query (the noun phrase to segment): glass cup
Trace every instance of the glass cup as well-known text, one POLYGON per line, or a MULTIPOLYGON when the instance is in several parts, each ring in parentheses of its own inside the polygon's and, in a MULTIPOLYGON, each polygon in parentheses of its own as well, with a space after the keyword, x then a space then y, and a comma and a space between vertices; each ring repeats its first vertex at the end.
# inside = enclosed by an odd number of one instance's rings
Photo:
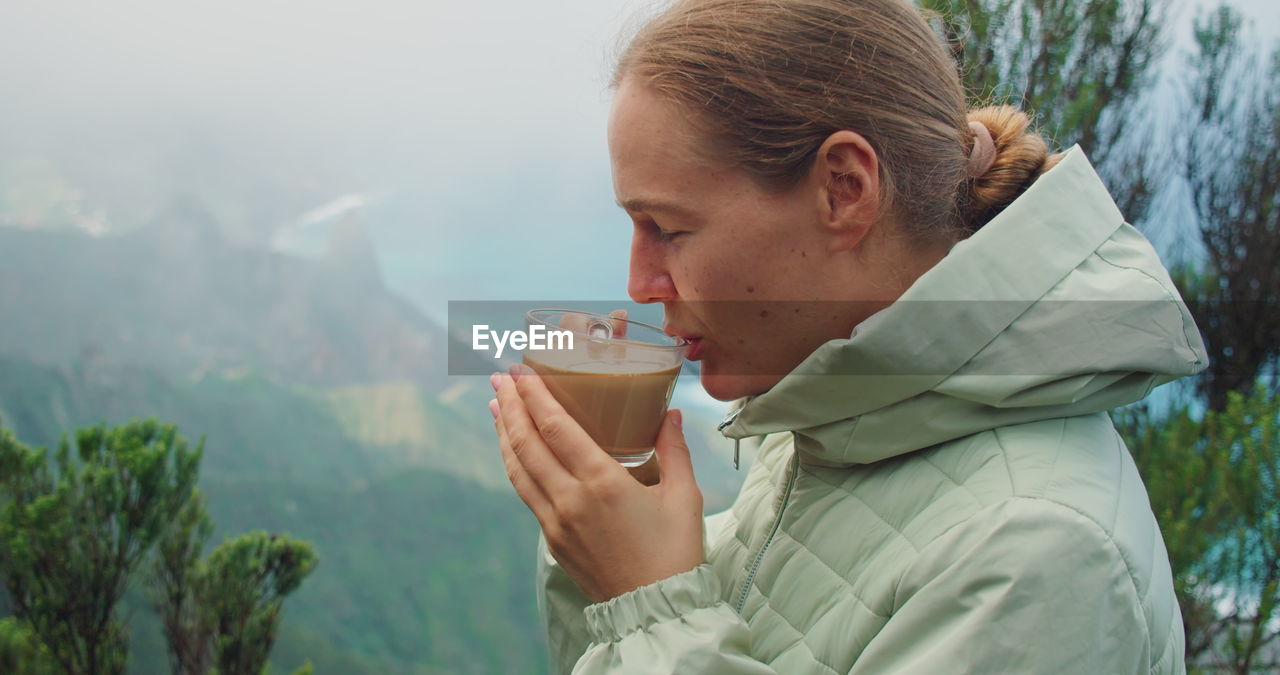
POLYGON ((531 340, 524 352, 523 363, 541 376, 554 397, 603 449, 625 467, 634 467, 645 463, 653 455, 655 442, 688 346, 686 339, 666 335, 658 327, 615 316, 566 309, 535 309, 526 313, 526 327, 531 337, 538 331, 549 337, 539 342, 531 340), (534 350, 535 344, 546 347, 534 350))

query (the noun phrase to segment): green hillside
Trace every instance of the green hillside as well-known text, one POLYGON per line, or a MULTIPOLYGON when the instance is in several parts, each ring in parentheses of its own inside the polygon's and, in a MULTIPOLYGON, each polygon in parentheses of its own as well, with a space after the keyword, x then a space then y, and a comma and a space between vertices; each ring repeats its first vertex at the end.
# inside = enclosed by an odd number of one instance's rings
MULTIPOLYGON (((182 383, 141 368, 39 365, 23 358, 0 357, 0 416, 19 437, 38 445, 56 442, 61 429, 152 414, 178 423, 183 435, 208 437, 201 485, 222 534, 262 528, 312 540, 322 559, 319 568, 286 604, 285 621, 272 660, 283 670, 310 658, 321 673, 540 673, 546 653, 537 631, 532 581, 536 525, 514 497, 442 471, 404 467, 394 458, 381 458, 347 437, 324 401, 257 376, 213 377, 182 383)), ((153 673, 164 664, 156 621, 134 594, 135 672, 153 673)))
POLYGON ((357 491, 338 493, 247 481, 207 486, 220 523, 253 522, 272 531, 282 531, 312 541, 325 558, 301 591, 290 601, 288 623, 323 637, 347 652, 402 667, 417 664, 438 664, 453 673, 524 673, 540 671, 544 648, 538 636, 532 586, 536 524, 513 499, 436 472, 411 469, 357 491))

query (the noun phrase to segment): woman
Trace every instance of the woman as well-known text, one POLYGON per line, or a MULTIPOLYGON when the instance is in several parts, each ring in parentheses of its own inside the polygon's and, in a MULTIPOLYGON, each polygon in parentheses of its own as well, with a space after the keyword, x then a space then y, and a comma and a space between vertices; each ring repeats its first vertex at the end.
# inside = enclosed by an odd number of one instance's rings
POLYGON ((1206 362, 1198 333, 1152 247, 1124 220, 1078 147, 1053 158, 1020 111, 996 107, 966 114, 958 73, 941 43, 908 0, 685 0, 658 16, 635 36, 618 62, 609 135, 615 192, 634 223, 628 293, 637 302, 663 302, 667 332, 693 338, 705 389, 720 400, 741 400, 721 429, 728 438, 764 437, 734 507, 704 521, 678 411, 671 411, 656 445, 660 481, 645 487, 600 451, 532 376, 495 375, 494 421, 511 483, 542 525, 540 596, 555 672, 736 673, 1182 672, 1183 634, 1166 552, 1139 476, 1105 411, 1144 397, 1155 385, 1199 371, 1206 362))

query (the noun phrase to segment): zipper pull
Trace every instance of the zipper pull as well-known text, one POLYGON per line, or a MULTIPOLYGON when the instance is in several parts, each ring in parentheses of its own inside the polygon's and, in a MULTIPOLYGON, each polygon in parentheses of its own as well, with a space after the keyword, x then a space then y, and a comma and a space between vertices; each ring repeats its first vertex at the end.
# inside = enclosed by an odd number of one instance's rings
MULTIPOLYGON (((739 408, 730 412, 718 426, 717 430, 722 432, 726 428, 733 423, 741 412, 743 408, 739 408)), ((734 438, 734 466, 735 470, 740 470, 739 454, 740 439, 734 438)))
POLYGON ((743 408, 738 408, 731 411, 719 424, 717 428, 718 431, 722 431, 727 427, 734 422, 741 412, 743 408))

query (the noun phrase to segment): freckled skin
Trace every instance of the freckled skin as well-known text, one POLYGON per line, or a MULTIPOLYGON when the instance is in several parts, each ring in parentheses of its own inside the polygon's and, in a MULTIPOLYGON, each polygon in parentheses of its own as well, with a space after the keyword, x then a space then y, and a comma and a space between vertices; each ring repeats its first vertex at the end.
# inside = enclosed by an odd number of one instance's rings
POLYGON ((875 153, 861 136, 851 131, 835 132, 821 148, 809 176, 783 191, 766 189, 740 169, 711 160, 687 112, 638 81, 624 78, 617 91, 609 123, 609 144, 615 193, 620 203, 650 202, 678 206, 677 210, 649 206, 627 211, 633 226, 628 293, 637 303, 663 302, 667 325, 680 334, 702 337, 702 384, 711 396, 725 401, 767 391, 818 347, 829 340, 845 338, 862 319, 897 298, 915 278, 939 259, 943 253, 912 250, 893 236, 889 219, 874 220, 873 202, 859 195, 879 195, 875 153), (803 301, 782 329, 761 306, 788 302, 803 301), (807 263, 797 267, 789 257, 770 252, 799 250, 807 263), (867 181, 847 188, 850 165, 867 181), (658 230, 680 233, 672 239, 661 237, 658 230))

